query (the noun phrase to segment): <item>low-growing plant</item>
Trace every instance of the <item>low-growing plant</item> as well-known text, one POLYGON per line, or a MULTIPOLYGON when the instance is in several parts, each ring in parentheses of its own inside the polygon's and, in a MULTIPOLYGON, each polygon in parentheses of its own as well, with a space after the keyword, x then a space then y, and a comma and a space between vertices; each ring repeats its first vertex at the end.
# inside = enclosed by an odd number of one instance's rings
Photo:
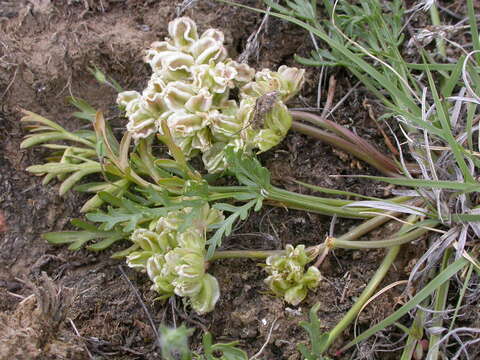
MULTIPOLYGON (((27 111, 22 121, 31 124, 30 133, 22 144, 22 149, 41 144, 55 151, 46 164, 30 166, 27 171, 45 176, 44 184, 55 178, 61 181, 60 194, 72 189, 95 194, 81 207, 89 223, 77 218, 71 222, 82 231, 65 231, 45 234, 46 239, 55 244, 67 243, 73 251, 88 243, 89 250, 102 250, 123 239, 130 239, 131 246, 112 255, 126 258, 128 266, 147 273, 160 300, 175 295, 181 296, 200 314, 212 311, 219 298, 218 280, 206 272, 206 262, 225 257, 243 257, 268 258, 265 269, 269 275, 266 282, 274 293, 285 297, 288 303, 297 304, 305 298, 307 289, 314 289, 320 281, 320 272, 313 266, 304 273, 304 266, 315 258, 323 244, 309 250, 308 256, 302 246, 295 248, 287 247, 286 254, 275 252, 227 252, 217 251, 223 237, 229 235, 236 221, 246 219, 250 210, 258 211, 264 203, 350 218, 369 218, 381 213, 363 214, 360 208, 344 207, 353 201, 297 194, 274 187, 270 181, 270 173, 255 159, 254 150, 265 151, 280 142, 290 127, 292 119, 284 102, 298 91, 303 81, 303 70, 281 66, 277 72, 266 70, 256 72, 247 66, 228 59, 220 30, 209 29, 199 37, 195 23, 188 18, 179 18, 169 24, 170 38, 153 44, 144 59, 154 71, 144 92, 124 91, 118 95, 118 104, 126 112, 128 123, 120 143, 101 113, 96 111, 83 100, 72 97, 71 102, 80 110, 75 116, 93 123, 93 130, 69 131, 47 119, 27 111), (207 172, 235 176, 240 186, 216 186, 188 162, 200 154, 207 172), (153 146, 158 141, 166 145, 171 158, 155 153, 153 146), (103 174, 103 182, 76 184, 91 174, 103 174), (77 145, 61 145, 50 143, 57 140, 73 142, 77 145)), ((341 127, 330 124, 330 130, 353 141, 355 136, 341 127)), ((376 152, 373 147, 364 146, 363 153, 376 152)), ((98 68, 95 73, 105 84, 107 77, 99 75, 98 68)))
MULTIPOLYGON (((143 92, 121 90, 121 86, 94 68, 93 73, 99 81, 120 91, 117 103, 129 119, 120 141, 102 114, 80 99, 72 97, 71 102, 80 110, 74 115, 92 123, 93 130, 68 131, 55 122, 27 111, 22 121, 30 125, 30 133, 22 144, 22 148, 41 145, 53 151, 46 164, 29 166, 30 173, 44 175, 45 184, 55 179, 59 180, 61 196, 71 189, 94 194, 81 208, 88 222, 78 219, 71 221, 80 231, 63 231, 43 235, 50 243, 67 244, 73 251, 85 246, 92 251, 103 250, 122 240, 127 240, 130 246, 112 254, 117 258, 125 258, 129 266, 147 274, 161 301, 177 294, 200 315, 212 311, 220 296, 220 284, 208 271, 208 264, 216 260, 241 257, 266 260, 265 268, 269 290, 295 306, 323 279, 317 267, 332 249, 389 249, 382 263, 346 316, 328 333, 320 333, 316 307, 312 308, 310 322, 302 324, 311 338, 312 346, 298 348, 306 359, 322 359, 333 343, 369 301, 391 267, 403 244, 425 238, 431 239, 431 246, 414 267, 410 280, 424 285, 405 305, 383 321, 361 334, 342 348, 342 352, 395 322, 420 304, 432 299, 435 312, 444 311, 449 280, 463 268, 479 269, 477 261, 467 251, 475 250, 474 237, 480 234, 478 208, 475 197, 480 185, 475 177, 478 161, 474 136, 480 81, 477 68, 469 65, 475 53, 461 57, 458 64, 437 64, 429 53, 419 50, 423 64, 406 63, 401 53, 404 8, 400 0, 391 1, 386 9, 379 0, 368 0, 359 5, 325 0, 322 5, 330 17, 320 20, 316 1, 294 0, 283 3, 266 1, 272 15, 299 25, 324 42, 325 47, 314 52, 311 59, 297 58, 299 62, 311 66, 343 66, 361 81, 384 108, 382 119, 397 119, 407 141, 408 150, 416 165, 407 164, 403 159, 404 148, 399 144, 399 161, 381 153, 372 145, 346 128, 315 114, 288 110, 285 103, 299 91, 303 82, 304 70, 282 66, 276 72, 266 69, 258 71, 227 57, 222 31, 210 29, 199 35, 195 24, 190 18, 179 18, 169 24, 169 38, 153 44, 144 57, 152 70, 152 76, 143 92), (270 173, 256 158, 256 154, 271 149, 285 137, 292 125, 295 130, 316 137, 365 161, 383 173, 384 177, 366 177, 410 188, 389 199, 381 199, 299 183, 314 191, 345 198, 306 195, 283 190, 271 184, 270 173), (221 250, 222 239, 231 234, 236 223, 247 218, 250 212, 260 210, 265 204, 364 221, 343 236, 329 237, 310 249, 300 244, 287 245, 286 250, 221 250), (404 224, 387 239, 372 241, 357 239, 386 223, 399 220, 404 224), (214 182, 221 176, 234 176, 237 185, 219 186, 214 182), (102 181, 77 184, 95 173, 102 181), (191 159, 201 157, 204 169, 192 166, 191 159), (157 151, 158 142, 166 146, 166 152, 157 151), (432 268, 442 257, 443 261, 438 271, 432 268), (432 72, 440 76, 440 82, 434 80, 432 72), (454 255, 444 251, 454 247, 454 255)), ((438 359, 442 337, 430 334, 429 357, 438 359)), ((207 359, 215 351, 231 351, 204 338, 207 359)), ((405 360, 420 340, 410 331, 405 360)), ((469 11, 473 37, 476 27, 470 0, 469 11)), ((435 319, 435 327, 442 327, 442 320, 435 319)), ((189 332, 182 329, 182 340, 189 332)))
POLYGON ((221 343, 213 343, 212 335, 208 332, 203 335, 202 346, 203 354, 192 351, 188 343, 188 339, 192 334, 195 329, 189 329, 184 324, 179 327, 175 328, 160 327, 161 348, 162 356, 165 360, 175 360, 173 359, 187 360, 247 360, 248 356, 244 351, 236 347, 239 342, 221 343))

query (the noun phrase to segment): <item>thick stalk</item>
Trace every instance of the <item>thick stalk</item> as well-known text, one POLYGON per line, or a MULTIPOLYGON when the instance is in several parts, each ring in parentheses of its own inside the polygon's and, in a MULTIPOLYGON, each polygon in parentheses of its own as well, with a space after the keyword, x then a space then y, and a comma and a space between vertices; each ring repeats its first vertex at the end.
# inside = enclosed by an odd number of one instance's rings
POLYGON ((360 159, 368 163, 383 173, 388 176, 399 176, 399 170, 394 161, 380 152, 372 145, 367 141, 349 130, 333 122, 311 113, 299 111, 290 111, 294 120, 301 120, 310 122, 328 131, 323 130, 295 121, 292 123, 292 129, 318 139, 343 150, 360 159), (332 131, 334 134, 327 132, 332 131))
POLYGON ((292 122, 292 130, 304 134, 322 141, 344 151, 369 164, 387 176, 398 176, 398 172, 392 172, 389 168, 369 154, 363 151, 357 145, 331 134, 326 131, 304 124, 297 122, 292 122))
MULTIPOLYGON (((353 201, 339 199, 329 198, 300 194, 273 187, 264 192, 266 197, 265 200, 271 202, 277 206, 308 211, 330 216, 335 215, 346 218, 361 219, 370 218, 374 216, 370 214, 361 214, 360 212, 366 210, 362 208, 348 208, 343 207, 353 201)), ((217 199, 232 197, 237 193, 248 192, 249 187, 235 186, 225 187, 209 186, 209 190, 213 193, 219 193, 215 195, 217 199)))
MULTIPOLYGON (((279 191, 279 189, 269 190, 267 199, 277 202, 286 207, 304 210, 330 216, 335 215, 340 217, 357 219, 374 217, 369 214, 360 214, 360 209, 340 207, 340 206, 331 205, 321 202, 317 197, 310 197, 313 199, 308 199, 307 196, 283 191, 279 191)), ((335 200, 334 198, 329 200, 335 200)))
MULTIPOLYGON (((433 4, 430 8, 430 12, 432 23, 435 27, 439 27, 442 25, 441 22, 438 9, 434 2, 433 4)), ((436 42, 437 49, 441 57, 445 59, 447 55, 446 52, 445 42, 442 38, 438 38, 437 37, 436 42)))

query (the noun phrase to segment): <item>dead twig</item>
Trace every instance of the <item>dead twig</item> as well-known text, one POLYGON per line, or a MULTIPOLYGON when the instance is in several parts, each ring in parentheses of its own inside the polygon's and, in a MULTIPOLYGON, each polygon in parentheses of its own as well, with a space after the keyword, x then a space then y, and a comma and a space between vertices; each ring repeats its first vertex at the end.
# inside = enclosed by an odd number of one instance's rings
POLYGON ((135 295, 137 299, 141 305, 148 319, 153 332, 156 338, 156 344, 160 349, 160 336, 158 332, 157 328, 149 311, 142 299, 139 292, 134 286, 124 271, 122 266, 120 264, 118 267, 122 275, 135 295))

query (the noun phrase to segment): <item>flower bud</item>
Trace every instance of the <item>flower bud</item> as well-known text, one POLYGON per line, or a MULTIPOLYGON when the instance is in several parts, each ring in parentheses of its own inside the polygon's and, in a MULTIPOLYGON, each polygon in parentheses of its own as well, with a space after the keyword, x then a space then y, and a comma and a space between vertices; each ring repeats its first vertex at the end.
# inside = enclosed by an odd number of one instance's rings
POLYGON ((155 253, 165 253, 171 250, 178 245, 178 244, 174 237, 168 236, 168 231, 160 233, 154 232, 143 228, 139 228, 134 231, 131 236, 131 241, 136 244, 140 246, 144 251, 155 253))
POLYGON ((145 138, 154 133, 158 130, 156 120, 158 116, 156 112, 157 108, 152 104, 147 103, 139 93, 134 91, 127 91, 119 94, 117 98, 117 103, 121 106, 125 108, 126 115, 130 121, 127 124, 127 130, 130 131, 134 139, 145 138))
POLYGON ((255 145, 260 149, 260 153, 266 151, 280 143, 288 132, 292 123, 292 118, 286 106, 281 101, 277 101, 270 111, 264 114, 263 125, 263 129, 259 131, 255 138, 255 145))
POLYGON ((282 64, 277 71, 282 85, 282 89, 285 93, 284 101, 286 101, 298 93, 304 82, 304 77, 305 71, 304 69, 300 69, 293 67, 288 67, 282 64))
POLYGON ((117 97, 117 104, 126 109, 128 105, 132 103, 133 101, 138 100, 141 96, 141 94, 136 91, 126 91, 119 93, 117 97))
POLYGON ((175 273, 168 268, 165 260, 165 256, 161 254, 155 254, 148 259, 146 267, 148 276, 153 283, 151 289, 161 294, 166 298, 174 295, 174 286, 172 283, 175 278, 175 273))
POLYGON ((195 133, 191 138, 191 140, 190 144, 192 149, 194 150, 198 150, 203 153, 204 152, 208 150, 212 145, 212 138, 210 130, 206 128, 203 128, 195 133))
POLYGON ((205 167, 209 173, 218 173, 223 171, 226 169, 227 163, 224 150, 227 144, 220 142, 215 142, 212 147, 203 153, 202 158, 205 167))
POLYGON ((234 67, 225 64, 221 62, 216 64, 212 61, 210 61, 209 65, 203 64, 195 66, 192 69, 193 84, 196 89, 206 88, 213 93, 225 93, 229 89, 234 87, 234 83, 233 80, 237 74, 237 72, 234 67))
POLYGON ((151 63, 157 54, 168 51, 178 51, 178 49, 177 48, 166 41, 158 41, 153 43, 152 42, 150 49, 147 50, 144 59, 145 62, 151 65, 151 63))
POLYGON ((297 94, 303 84, 305 70, 301 69, 293 68, 282 65, 276 73, 268 69, 264 69, 261 71, 256 73, 255 77, 255 81, 252 81, 244 85, 241 90, 241 97, 251 96, 258 97, 273 92, 278 92, 281 96, 281 101, 286 101, 296 94, 297 94))
POLYGON ((301 284, 300 284, 295 286, 291 287, 285 292, 284 297, 285 301, 290 304, 294 306, 298 305, 298 304, 304 300, 307 294, 307 288, 301 284))
POLYGON ((238 83, 239 87, 249 82, 254 78, 255 74, 255 70, 249 66, 245 63, 239 63, 235 61, 231 60, 231 61, 227 62, 227 65, 231 66, 237 71, 237 75, 236 75, 234 80, 238 83))
POLYGON ((153 71, 159 73, 163 79, 167 81, 178 80, 184 79, 189 77, 191 70, 191 68, 194 64, 194 60, 192 56, 178 51, 166 51, 157 54, 151 59, 149 63, 151 66, 153 71))

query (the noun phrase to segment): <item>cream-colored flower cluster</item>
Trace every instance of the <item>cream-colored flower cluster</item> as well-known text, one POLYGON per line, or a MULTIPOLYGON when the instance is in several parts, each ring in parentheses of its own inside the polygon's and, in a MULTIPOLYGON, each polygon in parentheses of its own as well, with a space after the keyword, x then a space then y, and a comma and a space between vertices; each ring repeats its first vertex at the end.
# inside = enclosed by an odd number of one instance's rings
POLYGON ((159 219, 152 229, 136 229, 131 237, 131 241, 140 248, 127 256, 127 263, 130 267, 145 271, 153 283, 152 289, 161 294, 160 298, 167 298, 175 294, 179 296, 188 298, 193 309, 200 314, 212 311, 220 295, 219 286, 216 278, 205 272, 206 238, 207 227, 212 224, 217 223, 223 220, 223 216, 218 210, 212 209, 206 204, 201 210, 199 215, 185 231, 180 231, 181 225, 192 209, 188 208, 178 211, 172 211, 166 216, 159 219))
POLYGON ((286 255, 274 255, 267 258, 265 270, 271 275, 265 279, 265 282, 276 295, 284 297, 285 301, 293 305, 298 305, 306 296, 309 289, 313 289, 317 287, 321 279, 321 275, 318 269, 314 266, 310 266, 305 273, 304 269, 305 265, 314 260, 307 252, 304 245, 299 245, 295 248, 291 245, 286 245, 286 255))
POLYGON ((162 124, 166 124, 175 142, 188 158, 201 154, 206 168, 211 173, 222 171, 226 168, 225 149, 229 147, 249 152, 255 149, 265 151, 278 144, 287 133, 291 125, 291 118, 284 102, 297 93, 303 82, 304 70, 282 66, 275 72, 267 69, 257 72, 246 64, 240 64, 227 57, 227 52, 224 46, 224 33, 215 29, 208 29, 202 35, 198 34, 196 25, 190 18, 182 17, 170 22, 168 26, 169 38, 152 44, 145 57, 145 61, 151 66, 153 72, 146 88, 142 93, 134 91, 126 91, 119 94, 117 102, 124 109, 129 120, 126 128, 135 139, 144 138, 157 133, 162 135, 162 124))

